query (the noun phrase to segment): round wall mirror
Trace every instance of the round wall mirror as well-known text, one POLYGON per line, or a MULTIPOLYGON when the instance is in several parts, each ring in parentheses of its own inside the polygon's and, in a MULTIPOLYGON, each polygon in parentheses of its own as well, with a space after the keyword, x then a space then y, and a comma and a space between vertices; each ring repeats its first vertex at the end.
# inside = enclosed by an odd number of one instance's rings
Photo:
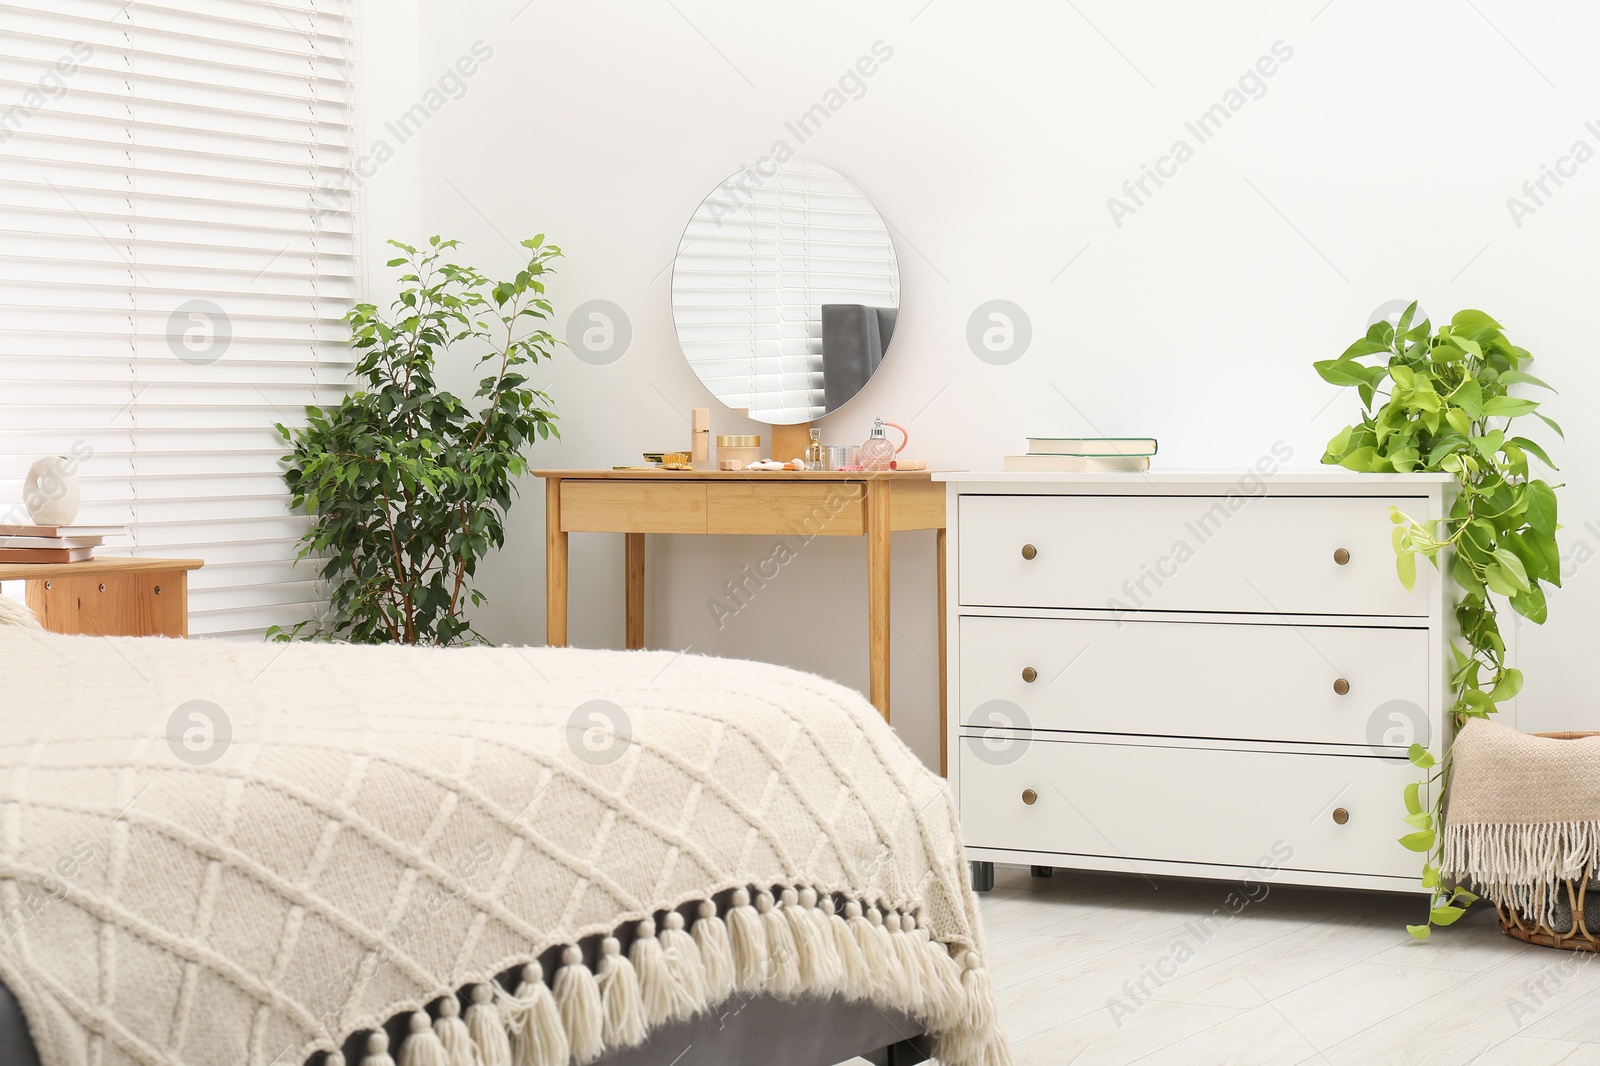
POLYGON ((892 338, 900 299, 899 270, 887 226, 866 196, 841 174, 819 164, 789 161, 770 172, 759 167, 743 169, 718 186, 693 214, 679 246, 673 270, 673 311, 677 334, 691 368, 720 402, 766 424, 785 425, 807 422, 838 409, 857 394, 880 366, 892 338))

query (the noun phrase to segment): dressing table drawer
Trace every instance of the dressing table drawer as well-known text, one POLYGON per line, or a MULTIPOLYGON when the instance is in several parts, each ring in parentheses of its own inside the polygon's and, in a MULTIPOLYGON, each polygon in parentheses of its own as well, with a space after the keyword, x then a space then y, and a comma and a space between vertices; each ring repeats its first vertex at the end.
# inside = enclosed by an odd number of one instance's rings
POLYGON ((707 533, 707 485, 696 482, 637 483, 567 479, 559 482, 561 532, 707 533))
POLYGON ((961 605, 975 606, 1226 612, 1230 613, 1426 616, 1432 568, 1418 567, 1416 592, 1407 592, 1396 578, 1389 507, 1414 511, 1428 502, 1420 498, 1209 495, 971 495, 959 497, 958 597, 961 605))
POLYGON ((962 726, 1018 725, 1038 730, 1372 746, 1376 750, 1400 755, 1424 728, 1429 696, 1427 629, 1121 620, 963 616, 959 620, 959 713, 962 726))
POLYGON ((1396 843, 1397 796, 1418 775, 1405 759, 1031 740, 998 754, 984 750, 982 740, 962 738, 959 749, 959 810, 968 847, 1252 868, 1271 855, 1281 868, 1351 875, 1416 877, 1419 857, 1396 843))

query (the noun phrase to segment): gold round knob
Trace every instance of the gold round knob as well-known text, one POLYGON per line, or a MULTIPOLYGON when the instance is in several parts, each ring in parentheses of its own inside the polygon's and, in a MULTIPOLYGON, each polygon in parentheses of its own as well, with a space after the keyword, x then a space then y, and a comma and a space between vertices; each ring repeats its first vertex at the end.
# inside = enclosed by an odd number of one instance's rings
POLYGON ((1037 555, 1037 549, 1032 543, 1023 545, 1021 552, 1022 557, 1026 560, 1033 560, 1037 555))
POLYGON ((1035 790, 1031 789, 1025 789, 1022 793, 1022 801, 1027 805, 1033 805, 1037 800, 1038 796, 1035 790))
POLYGON ((1036 681, 1038 675, 1035 668, 1030 666, 1023 669, 1021 675, 1024 682, 1029 683, 1036 681))
POLYGON ((1332 815, 1333 819, 1336 824, 1343 825, 1347 823, 1349 819, 1349 812, 1344 808, 1335 808, 1332 815))
POLYGON ((1334 551, 1333 558, 1337 565, 1346 565, 1350 559, 1350 552, 1346 549, 1341 547, 1334 551))
POLYGON ((1338 678, 1333 684, 1333 689, 1335 693, 1342 696, 1348 694, 1350 687, 1349 682, 1343 678, 1338 678))

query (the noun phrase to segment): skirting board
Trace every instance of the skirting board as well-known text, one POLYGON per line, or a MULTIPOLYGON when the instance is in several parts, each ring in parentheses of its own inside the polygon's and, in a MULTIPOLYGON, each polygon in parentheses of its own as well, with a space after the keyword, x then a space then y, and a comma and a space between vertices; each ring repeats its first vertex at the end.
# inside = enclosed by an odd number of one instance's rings
MULTIPOLYGON (((1076 855, 1070 855, 1071 864, 1060 868, 1149 876, 1196 878, 1224 881, 1314 886, 1403 893, 1427 893, 1420 882, 1422 856, 1418 855, 1418 876, 1414 878, 1278 869, 1264 876, 1260 869, 1173 861, 1133 859, 1119 856, 1076 855)), ((963 851, 967 860, 1025 866, 1058 865, 1063 857, 1060 853, 1010 850, 967 846, 963 851)))

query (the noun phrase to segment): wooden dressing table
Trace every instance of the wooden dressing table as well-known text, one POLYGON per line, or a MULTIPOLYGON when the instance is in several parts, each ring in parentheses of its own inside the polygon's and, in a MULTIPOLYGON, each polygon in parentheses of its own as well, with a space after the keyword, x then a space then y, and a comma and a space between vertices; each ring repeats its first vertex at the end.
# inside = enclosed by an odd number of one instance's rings
POLYGON ((936 537, 940 703, 941 769, 944 765, 946 632, 945 625, 945 486, 932 481, 930 471, 847 472, 622 470, 537 470, 532 473, 546 480, 547 528, 547 639, 550 646, 566 646, 568 609, 568 535, 573 532, 618 532, 626 535, 626 647, 644 648, 645 535, 650 534, 741 534, 775 536, 865 536, 868 562, 869 699, 887 721, 890 715, 890 532, 933 529, 936 537))

